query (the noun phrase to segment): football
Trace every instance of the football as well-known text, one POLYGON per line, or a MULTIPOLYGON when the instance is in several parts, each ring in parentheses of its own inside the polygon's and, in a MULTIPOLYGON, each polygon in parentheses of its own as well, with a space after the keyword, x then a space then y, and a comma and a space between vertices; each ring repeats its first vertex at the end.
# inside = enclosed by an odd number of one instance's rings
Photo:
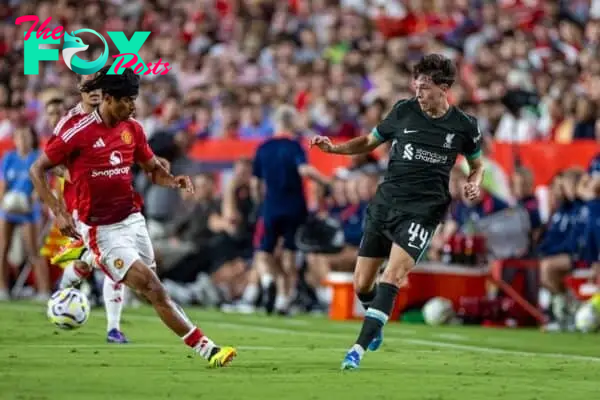
POLYGON ((58 327, 62 329, 75 329, 81 327, 88 320, 90 312, 90 306, 87 297, 80 291, 74 288, 67 288, 55 292, 48 301, 47 310, 47 315, 50 321, 58 327))
POLYGON ((422 310, 423 317, 426 324, 435 326, 449 323, 453 319, 455 315, 452 302, 445 298, 440 297, 436 297, 429 300, 424 306, 422 310))
POLYGON ((598 300, 598 295, 591 299, 581 305, 577 311, 575 315, 575 325, 578 331, 585 333, 589 333, 597 331, 600 327, 600 311, 597 306, 598 300))

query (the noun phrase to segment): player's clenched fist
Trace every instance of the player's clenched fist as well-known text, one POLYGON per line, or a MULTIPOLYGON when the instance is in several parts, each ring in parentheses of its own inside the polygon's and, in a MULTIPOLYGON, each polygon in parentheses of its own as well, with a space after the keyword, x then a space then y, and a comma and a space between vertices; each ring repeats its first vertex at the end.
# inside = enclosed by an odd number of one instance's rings
POLYGON ((473 201, 479 198, 480 194, 480 190, 479 186, 473 183, 466 183, 463 188, 466 199, 470 201, 473 201))
POLYGON ((194 193, 194 187, 192 182, 189 176, 175 176, 174 178, 174 182, 176 186, 176 187, 191 193, 194 193))
POLYGON ((332 143, 330 138, 325 136, 315 136, 310 140, 309 147, 310 149, 314 146, 318 147, 321 150, 325 152, 332 152, 334 147, 333 143, 332 143))

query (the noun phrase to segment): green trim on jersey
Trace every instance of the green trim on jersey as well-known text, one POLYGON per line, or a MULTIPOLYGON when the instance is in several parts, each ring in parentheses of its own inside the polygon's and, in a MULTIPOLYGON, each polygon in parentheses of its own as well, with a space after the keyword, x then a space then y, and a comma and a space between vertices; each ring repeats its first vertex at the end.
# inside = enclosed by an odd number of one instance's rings
POLYGON ((380 134, 376 126, 375 128, 373 128, 371 132, 376 138, 379 142, 385 142, 385 138, 380 134))
POLYGON ((480 157, 482 153, 481 150, 479 150, 474 153, 470 155, 466 155, 466 157, 468 160, 472 160, 476 159, 480 157))

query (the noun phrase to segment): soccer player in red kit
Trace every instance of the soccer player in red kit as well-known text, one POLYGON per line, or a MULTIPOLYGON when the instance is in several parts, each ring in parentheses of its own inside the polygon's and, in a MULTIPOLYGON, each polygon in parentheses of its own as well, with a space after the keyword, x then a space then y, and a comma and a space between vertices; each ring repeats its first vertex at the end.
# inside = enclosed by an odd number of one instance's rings
MULTIPOLYGON (((93 269, 93 253, 85 247, 83 241, 74 239, 51 258, 52 264, 63 266, 64 270, 59 284, 59 288, 73 287, 89 276, 93 269)), ((106 328, 107 334, 106 339, 108 343, 116 343, 121 344, 128 343, 128 339, 121 330, 120 324, 125 294, 124 285, 120 283, 114 283, 110 277, 106 276, 104 280, 102 293, 106 314, 107 324, 106 328)), ((81 92, 81 101, 67 112, 57 123, 53 133, 54 137, 64 130, 71 128, 83 118, 91 114, 102 101, 102 94, 100 89, 89 92, 81 92)), ((62 196, 67 210, 73 215, 77 207, 77 196, 74 185, 70 181, 70 177, 67 169, 63 166, 54 168, 53 172, 63 180, 63 189, 62 196)), ((92 79, 97 75, 80 75, 78 87, 88 80, 92 79)), ((166 169, 170 168, 169 162, 165 159, 156 157, 166 169)))
MULTIPOLYGON (((74 239, 51 258, 51 263, 65 267, 59 285, 61 289, 77 285, 92 272, 93 258, 92 252, 85 247, 83 241, 74 239)), ((128 343, 127 338, 121 330, 120 325, 124 295, 124 286, 119 283, 115 283, 107 275, 104 280, 102 293, 107 321, 107 334, 106 339, 108 343, 128 343)), ((100 89, 89 92, 81 92, 81 101, 59 120, 53 132, 54 136, 58 135, 61 131, 71 128, 83 118, 92 113, 102 101, 102 94, 100 89)), ((61 178, 63 190, 62 195, 67 211, 73 214, 77 207, 77 196, 75 192, 75 187, 70 181, 70 176, 67 169, 63 166, 55 168, 53 172, 61 178)), ((87 80, 93 79, 95 75, 79 75, 79 87, 87 80)))
POLYGON ((63 127, 56 137, 50 140, 44 152, 31 168, 30 173, 34 185, 41 198, 50 208, 56 217, 56 223, 64 234, 81 238, 94 255, 95 262, 114 282, 121 282, 143 295, 152 305, 163 322, 187 344, 208 361, 211 368, 228 365, 236 355, 235 348, 218 346, 190 321, 181 308, 171 300, 152 268, 155 267, 154 255, 144 218, 140 212, 142 203, 141 198, 133 189, 131 168, 135 162, 152 176, 154 183, 164 186, 194 191, 188 176, 172 176, 157 159, 149 147, 143 127, 130 116, 134 110, 134 99, 138 95, 140 77, 129 67, 120 75, 108 74, 109 68, 105 66, 94 79, 82 83, 82 91, 102 90, 103 99, 99 108, 69 128, 63 127), (67 211, 63 203, 55 197, 47 181, 46 172, 57 165, 65 165, 69 170, 78 198, 76 219, 67 211))

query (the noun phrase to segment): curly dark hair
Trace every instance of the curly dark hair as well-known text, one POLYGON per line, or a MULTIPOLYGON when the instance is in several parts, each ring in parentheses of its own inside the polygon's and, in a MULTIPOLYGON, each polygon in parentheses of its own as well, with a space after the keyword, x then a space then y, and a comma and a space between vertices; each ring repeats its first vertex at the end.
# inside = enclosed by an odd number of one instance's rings
POLYGON ((137 96, 139 92, 140 80, 140 76, 135 74, 133 70, 129 67, 124 70, 122 74, 108 74, 111 66, 104 66, 93 79, 86 81, 81 84, 81 92, 89 92, 94 90, 101 89, 103 94, 107 94, 116 98, 130 97, 137 96))
POLYGON ((428 54, 421 58, 419 62, 413 67, 413 75, 416 80, 419 75, 424 75, 429 76, 436 85, 446 84, 450 87, 455 82, 456 76, 456 67, 450 59, 440 54, 428 54))

